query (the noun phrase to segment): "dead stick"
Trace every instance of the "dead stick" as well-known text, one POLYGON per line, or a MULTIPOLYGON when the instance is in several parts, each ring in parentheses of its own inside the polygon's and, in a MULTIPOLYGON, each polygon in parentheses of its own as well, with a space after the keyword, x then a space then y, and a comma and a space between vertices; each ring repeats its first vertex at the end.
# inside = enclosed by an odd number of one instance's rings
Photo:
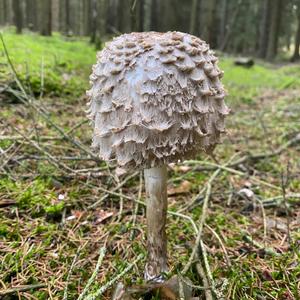
POLYGON ((38 284, 27 285, 15 287, 8 289, 0 291, 0 295, 3 296, 16 293, 19 292, 23 292, 34 289, 38 289, 43 288, 47 286, 46 284, 40 284, 42 283, 38 284))

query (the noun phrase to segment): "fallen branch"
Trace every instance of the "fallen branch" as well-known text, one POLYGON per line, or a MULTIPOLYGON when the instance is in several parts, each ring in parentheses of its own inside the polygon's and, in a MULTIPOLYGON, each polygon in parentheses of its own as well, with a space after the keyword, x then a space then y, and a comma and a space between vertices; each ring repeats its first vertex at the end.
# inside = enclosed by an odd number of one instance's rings
MULTIPOLYGON (((262 200, 262 205, 265 207, 272 207, 281 205, 283 203, 284 199, 282 195, 274 197, 273 197, 262 200)), ((285 199, 292 199, 290 198, 300 199, 300 193, 289 193, 285 195, 285 199)))
POLYGON ((130 264, 120 273, 95 292, 91 294, 84 298, 84 300, 93 300, 97 299, 109 288, 114 284, 127 273, 136 265, 136 263, 140 261, 144 256, 143 254, 140 254, 135 261, 130 264))
POLYGON ((267 255, 278 256, 279 256, 279 252, 278 254, 273 248, 267 247, 263 247, 265 246, 261 244, 254 240, 253 239, 253 238, 246 233, 244 233, 243 236, 243 240, 248 243, 254 246, 259 249, 263 249, 267 255))
POLYGON ((229 172, 230 173, 241 176, 241 177, 245 177, 249 176, 249 180, 253 180, 252 181, 265 186, 278 190, 281 190, 281 188, 269 183, 259 179, 254 176, 250 176, 247 174, 232 168, 228 166, 222 166, 215 163, 210 162, 206 161, 201 161, 189 160, 185 162, 188 164, 194 165, 192 164, 202 164, 207 165, 213 167, 211 170, 215 169, 219 169, 219 168, 229 172))
MULTIPOLYGON (((249 161, 256 161, 268 158, 271 158, 279 155, 290 147, 294 146, 300 143, 300 134, 297 134, 296 136, 288 141, 284 144, 282 145, 274 151, 268 152, 264 152, 252 154, 250 152, 249 154, 244 156, 228 165, 228 168, 234 168, 249 161)), ((198 166, 193 170, 196 171, 212 171, 218 168, 218 166, 214 165, 208 165, 204 166, 198 166)), ((188 160, 187 163, 189 162, 188 160)))
POLYGON ((82 248, 81 246, 77 251, 74 257, 69 270, 66 281, 66 287, 65 285, 63 300, 67 300, 68 296, 68 287, 71 275, 76 262, 78 258, 80 252, 82 248))
POLYGON ((212 292, 210 287, 209 282, 206 276, 205 272, 201 263, 200 258, 198 253, 196 253, 196 258, 198 262, 196 264, 196 269, 203 283, 205 295, 205 299, 208 300, 213 300, 213 297, 212 292))
POLYGON ((90 288, 91 285, 93 284, 96 277, 99 271, 99 269, 103 261, 105 255, 106 249, 107 248, 103 247, 101 249, 100 247, 99 257, 94 271, 92 275, 88 281, 88 282, 81 294, 79 295, 78 300, 82 300, 83 298, 86 294, 90 288))
MULTIPOLYGON (((131 179, 135 177, 139 174, 139 172, 135 172, 126 178, 120 183, 110 191, 109 191, 105 189, 106 194, 103 196, 97 201, 89 206, 88 208, 93 208, 100 204, 103 201, 107 198, 109 194, 117 196, 121 198, 124 196, 122 193, 116 194, 118 193, 114 193, 117 191, 122 187, 131 179)), ((98 187, 100 190, 103 189, 98 187)), ((128 200, 132 200, 131 198, 128 200)), ((129 199, 125 197, 124 197, 124 198, 129 199)))
POLYGON ((30 290, 44 288, 48 286, 46 284, 38 283, 40 284, 24 285, 20 286, 11 288, 10 289, 2 290, 0 292, 0 296, 5 296, 7 295, 16 293, 21 292, 25 292, 30 290))
MULTIPOLYGON (((70 168, 64 164, 59 161, 53 156, 45 150, 40 147, 36 142, 30 139, 25 135, 17 128, 8 123, 6 124, 8 125, 19 134, 28 142, 39 151, 47 156, 49 162, 53 164, 56 168, 60 169, 63 168, 67 173, 69 172, 76 173, 76 171, 70 168)), ((5 125, 1 120, 0 123, 4 124, 5 125)))

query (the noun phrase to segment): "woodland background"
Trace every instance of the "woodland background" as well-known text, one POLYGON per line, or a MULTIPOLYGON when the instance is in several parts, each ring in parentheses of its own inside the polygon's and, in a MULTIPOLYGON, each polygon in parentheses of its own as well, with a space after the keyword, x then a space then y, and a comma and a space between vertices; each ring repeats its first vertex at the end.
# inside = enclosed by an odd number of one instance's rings
POLYGON ((219 59, 218 65, 224 72, 223 83, 228 93, 225 101, 232 111, 226 120, 227 132, 222 144, 217 146, 213 159, 201 152, 195 159, 168 165, 168 216, 167 223, 169 276, 184 275, 192 284, 193 296, 200 299, 259 300, 300 300, 300 65, 299 60, 300 20, 300 0, 59 0, 0 0, 0 299, 9 300, 21 299, 36 300, 110 299, 117 281, 135 288, 126 299, 140 299, 147 289, 153 290, 152 299, 168 299, 168 287, 143 286, 143 273, 146 257, 145 195, 143 174, 138 169, 127 172, 100 160, 90 149, 92 132, 86 116, 87 91, 92 67, 96 60, 96 53, 105 43, 121 33, 137 30, 178 30, 192 33, 209 42, 219 59), (237 65, 245 56, 252 57, 254 64, 237 65), (197 258, 190 260, 192 249, 196 249, 197 258))
POLYGON ((41 1, 33 0, 0 0, 0 25, 15 25, 19 34, 25 28, 49 36, 54 31, 69 36, 90 36, 90 41, 100 47, 100 42, 106 39, 108 35, 113 35, 133 31, 162 31, 175 30, 192 33, 200 37, 209 43, 212 48, 231 53, 256 56, 270 60, 274 59, 281 50, 292 52, 291 56, 293 60, 299 59, 300 31, 300 0, 213 0, 209 1, 201 0, 100 0, 45 0, 41 1))

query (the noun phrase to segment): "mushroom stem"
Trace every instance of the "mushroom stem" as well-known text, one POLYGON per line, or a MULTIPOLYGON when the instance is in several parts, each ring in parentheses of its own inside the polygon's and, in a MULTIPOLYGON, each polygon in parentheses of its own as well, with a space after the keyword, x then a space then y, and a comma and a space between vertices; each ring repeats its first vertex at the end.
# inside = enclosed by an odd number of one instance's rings
POLYGON ((147 206, 146 219, 147 217, 147 241, 148 259, 145 268, 145 280, 161 280, 164 272, 165 274, 168 270, 167 265, 167 239, 165 230, 167 209, 167 169, 165 165, 160 167, 156 167, 144 170, 145 184, 147 198, 146 202, 147 206))

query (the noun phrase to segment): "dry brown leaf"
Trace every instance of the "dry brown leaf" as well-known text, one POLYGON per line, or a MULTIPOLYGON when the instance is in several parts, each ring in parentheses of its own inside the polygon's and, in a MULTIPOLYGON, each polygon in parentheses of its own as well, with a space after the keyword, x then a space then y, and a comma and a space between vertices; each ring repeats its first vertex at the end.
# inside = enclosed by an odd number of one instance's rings
POLYGON ((190 190, 192 186, 192 183, 186 180, 184 180, 178 187, 169 189, 168 191, 168 195, 172 195, 179 194, 188 193, 190 190))
POLYGON ((99 224, 101 223, 108 218, 112 216, 113 216, 113 212, 106 211, 102 210, 98 211, 97 210, 95 214, 97 219, 96 218, 95 224, 99 224))

